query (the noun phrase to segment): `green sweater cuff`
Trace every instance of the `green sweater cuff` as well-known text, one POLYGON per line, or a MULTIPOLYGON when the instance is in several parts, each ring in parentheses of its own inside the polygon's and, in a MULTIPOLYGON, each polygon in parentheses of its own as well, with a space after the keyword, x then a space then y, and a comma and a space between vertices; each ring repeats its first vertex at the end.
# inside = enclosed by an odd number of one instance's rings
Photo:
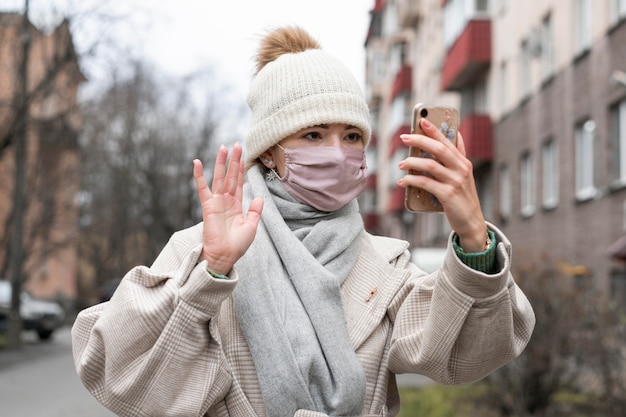
POLYGON ((496 265, 496 243, 495 234, 490 230, 487 231, 491 243, 485 251, 476 253, 465 253, 459 244, 459 237, 455 234, 452 241, 453 247, 457 255, 462 262, 469 267, 477 271, 489 274, 495 273, 496 265))

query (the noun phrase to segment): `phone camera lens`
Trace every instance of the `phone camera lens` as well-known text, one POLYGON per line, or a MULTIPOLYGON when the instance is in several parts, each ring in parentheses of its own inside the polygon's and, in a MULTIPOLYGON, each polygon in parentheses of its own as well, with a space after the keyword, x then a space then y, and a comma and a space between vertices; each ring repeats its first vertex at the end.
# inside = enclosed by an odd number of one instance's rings
POLYGON ((424 118, 428 116, 428 110, 426 109, 421 109, 420 114, 420 116, 424 118))

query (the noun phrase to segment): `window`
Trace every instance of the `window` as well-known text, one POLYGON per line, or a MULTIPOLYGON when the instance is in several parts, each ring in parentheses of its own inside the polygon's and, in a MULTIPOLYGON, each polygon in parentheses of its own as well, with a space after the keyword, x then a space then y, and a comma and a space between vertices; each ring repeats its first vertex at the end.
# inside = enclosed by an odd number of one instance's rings
POLYGON ((390 74, 396 75, 400 71, 402 67, 406 62, 406 42, 400 42, 395 44, 391 47, 389 67, 390 74))
POLYGON ((488 15, 490 8, 490 0, 447 0, 444 11, 444 44, 447 49, 453 44, 463 31, 469 21, 477 17, 488 15))
POLYGON ((626 17, 626 0, 611 0, 611 4, 610 17, 612 24, 616 24, 622 20, 626 17))
POLYGON ((612 165, 612 171, 615 186, 621 186, 626 185, 626 100, 624 100, 611 109, 611 143, 612 165))
POLYGON ((493 218, 494 195, 494 191, 492 185, 492 176, 487 174, 488 175, 482 175, 478 177, 477 189, 480 202, 481 206, 483 210, 484 217, 488 219, 493 218))
POLYGON ((622 204, 622 232, 626 232, 626 202, 625 200, 622 204))
POLYGON ((521 78, 520 82, 521 88, 521 95, 523 99, 529 96, 531 91, 531 45, 529 39, 523 39, 521 46, 520 76, 521 78))
POLYGON ((379 82, 383 80, 385 76, 386 72, 386 57, 384 52, 376 50, 373 50, 370 52, 371 56, 370 63, 371 61, 371 76, 373 82, 379 82))
POLYGON ((461 118, 468 114, 479 114, 488 113, 488 108, 486 86, 485 82, 477 82, 469 87, 462 90, 461 93, 461 103, 460 108, 462 113, 461 118))
POLYGON ((404 92, 397 95, 393 102, 391 104, 391 109, 388 127, 389 131, 389 134, 393 134, 401 125, 409 125, 412 115, 412 110, 410 96, 410 92, 404 92))
POLYGON ((590 49, 592 41, 592 4, 591 0, 574 0, 574 41, 576 54, 579 54, 589 49, 590 49))
POLYGON ((368 171, 370 175, 376 173, 378 169, 378 149, 374 146, 368 146, 365 151, 367 165, 368 171))
POLYGON ((580 200, 585 200, 593 198, 596 194, 596 189, 594 185, 594 139, 596 128, 595 122, 591 120, 588 120, 578 125, 575 130, 575 176, 576 198, 580 200))
POLYGON ((382 34, 384 38, 392 36, 396 33, 398 26, 397 8, 394 0, 388 1, 383 13, 382 30, 382 34))
POLYGON ((407 157, 405 147, 400 149, 396 150, 392 156, 388 166, 389 174, 389 179, 388 186, 392 189, 397 187, 397 181, 404 176, 406 172, 399 169, 398 164, 407 157))
POLYGON ((504 15, 505 14, 506 14, 509 9, 509 6, 510 0, 500 0, 500 14, 504 15))
POLYGON ((542 187, 543 207, 549 209, 557 206, 559 198, 559 179, 558 152, 554 140, 549 140, 542 145, 542 187))
POLYGON ((502 113, 507 111, 507 104, 508 99, 507 94, 507 64, 504 60, 500 65, 500 95, 499 99, 502 113))
POLYGON ((372 13, 371 24, 371 37, 374 38, 381 38, 382 36, 382 17, 381 13, 372 13))
POLYGON ((535 182, 533 161, 531 153, 529 152, 522 155, 521 163, 520 178, 521 182, 520 186, 521 192, 521 212, 523 216, 528 217, 533 215, 535 211, 535 182))
POLYGON ((359 205, 361 212, 367 214, 371 213, 375 213, 376 209, 376 200, 377 194, 374 190, 366 189, 359 195, 359 205))
POLYGON ((542 73, 545 81, 553 76, 554 66, 554 59, 553 36, 552 20, 550 14, 542 21, 541 38, 542 73))
POLYGON ((503 221, 509 219, 512 213, 512 202, 511 179, 509 167, 507 165, 503 165, 500 169, 499 178, 499 205, 500 215, 503 221))

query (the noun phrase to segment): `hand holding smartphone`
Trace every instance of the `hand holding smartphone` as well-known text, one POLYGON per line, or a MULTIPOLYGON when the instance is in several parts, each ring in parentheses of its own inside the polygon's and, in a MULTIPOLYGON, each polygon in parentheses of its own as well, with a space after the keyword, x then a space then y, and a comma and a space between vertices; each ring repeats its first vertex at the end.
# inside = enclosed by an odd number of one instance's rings
MULTIPOLYGON (((414 106, 412 119, 411 134, 424 134, 420 126, 420 121, 422 118, 427 119, 430 123, 439 128, 446 138, 456 146, 457 135, 459 123, 459 113, 457 109, 451 107, 437 106, 433 106, 420 103, 414 106)), ((443 212, 443 208, 437 197, 425 190, 410 186, 407 186, 405 193, 405 206, 407 210, 415 212, 443 212)), ((409 147, 409 156, 427 158, 431 158, 432 156, 419 148, 409 147)), ((412 170, 408 173, 419 175, 429 175, 425 173, 412 170)))

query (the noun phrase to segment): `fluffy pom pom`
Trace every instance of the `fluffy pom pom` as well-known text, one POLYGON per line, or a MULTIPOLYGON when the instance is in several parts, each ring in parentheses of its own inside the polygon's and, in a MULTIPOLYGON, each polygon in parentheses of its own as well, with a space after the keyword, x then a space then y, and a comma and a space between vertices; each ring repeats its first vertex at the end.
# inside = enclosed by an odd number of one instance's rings
POLYGON ((300 27, 295 26, 291 27, 283 27, 272 30, 265 35, 261 42, 256 59, 256 74, 266 65, 284 54, 302 52, 311 49, 321 49, 320 44, 310 34, 300 27))

